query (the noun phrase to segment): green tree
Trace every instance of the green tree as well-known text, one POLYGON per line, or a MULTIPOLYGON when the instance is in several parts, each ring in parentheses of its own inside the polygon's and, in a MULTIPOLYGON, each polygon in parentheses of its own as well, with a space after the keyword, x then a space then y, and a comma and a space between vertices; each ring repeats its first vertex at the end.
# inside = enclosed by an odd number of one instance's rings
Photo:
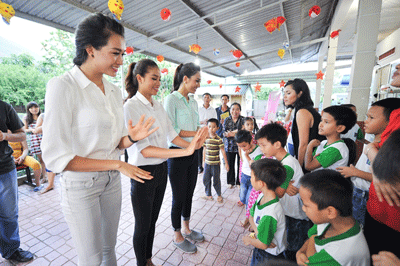
POLYGON ((258 100, 268 100, 269 96, 269 94, 273 91, 281 90, 277 87, 268 87, 264 85, 264 86, 261 87, 259 92, 255 92, 256 98, 258 100))

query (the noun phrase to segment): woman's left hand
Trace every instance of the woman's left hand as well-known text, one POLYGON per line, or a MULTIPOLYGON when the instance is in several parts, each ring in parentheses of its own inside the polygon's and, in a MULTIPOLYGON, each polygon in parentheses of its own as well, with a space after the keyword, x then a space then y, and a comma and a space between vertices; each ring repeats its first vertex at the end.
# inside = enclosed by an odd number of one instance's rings
POLYGON ((132 120, 128 120, 128 129, 129 135, 133 140, 138 141, 143 139, 147 137, 160 128, 158 127, 157 127, 151 130, 149 130, 154 123, 156 118, 150 117, 144 122, 145 117, 144 113, 140 118, 138 122, 134 127, 132 124, 132 120))
POLYGON ((382 202, 384 198, 390 206, 394 206, 395 203, 399 208, 400 206, 400 191, 396 190, 397 189, 390 184, 386 182, 380 182, 374 175, 373 177, 373 181, 376 193, 377 196, 379 201, 382 202))
POLYGON ((195 149, 199 149, 203 146, 204 142, 208 135, 208 128, 206 127, 204 127, 197 131, 197 132, 194 139, 197 139, 195 149))

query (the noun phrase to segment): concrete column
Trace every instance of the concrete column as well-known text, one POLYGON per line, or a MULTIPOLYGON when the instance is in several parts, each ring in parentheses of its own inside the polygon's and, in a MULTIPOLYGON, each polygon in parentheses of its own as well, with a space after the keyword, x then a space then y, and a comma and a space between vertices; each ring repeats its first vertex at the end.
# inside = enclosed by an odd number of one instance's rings
MULTIPOLYGON (((318 79, 317 81, 316 79, 316 91, 314 103, 314 108, 319 108, 321 93, 321 88, 322 80, 318 79)), ((321 54, 323 55, 319 55, 318 62, 318 66, 317 73, 320 71, 322 71, 324 58, 325 54, 321 54)))
POLYGON ((356 105, 358 114, 358 117, 363 118, 368 110, 371 84, 373 71, 374 72, 375 58, 379 28, 382 0, 359 0, 357 27, 357 33, 354 45, 349 94, 350 103, 356 105))
POLYGON ((329 43, 328 54, 326 70, 324 77, 325 82, 324 84, 323 109, 329 106, 331 106, 332 94, 333 83, 334 77, 335 64, 337 51, 338 40, 340 36, 337 36, 337 37, 329 39, 329 43))

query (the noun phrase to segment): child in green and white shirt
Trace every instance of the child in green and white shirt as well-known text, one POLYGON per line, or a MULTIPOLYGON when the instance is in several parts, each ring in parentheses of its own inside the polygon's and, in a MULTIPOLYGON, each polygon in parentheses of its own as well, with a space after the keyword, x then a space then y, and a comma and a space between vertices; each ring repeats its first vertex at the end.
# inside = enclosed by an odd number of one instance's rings
POLYGON ((250 236, 244 236, 243 241, 245 245, 250 245, 255 246, 251 262, 251 266, 258 265, 259 262, 275 258, 283 259, 286 246, 286 232, 285 217, 283 209, 275 192, 276 188, 283 184, 286 178, 286 172, 283 166, 279 161, 272 159, 261 159, 251 163, 251 182, 254 189, 262 192, 259 196, 256 202, 252 207, 250 211, 250 224, 255 233, 254 237, 250 236))
POLYGON ((297 253, 296 258, 299 265, 360 266, 370 265, 370 254, 366 240, 359 224, 352 216, 352 184, 337 172, 333 170, 325 170, 312 172, 305 175, 301 178, 299 191, 303 204, 303 209, 306 214, 315 225, 309 230, 309 238, 297 253))
POLYGON ((305 159, 305 168, 310 171, 325 169, 335 169, 340 166, 345 166, 348 164, 349 156, 349 151, 344 141, 340 139, 340 134, 345 134, 349 129, 353 127, 356 122, 356 115, 350 108, 339 106, 331 106, 323 109, 321 121, 319 125, 319 134, 326 137, 326 140, 321 142, 315 139, 310 142, 307 147, 305 159), (313 151, 316 146, 317 150, 313 151))

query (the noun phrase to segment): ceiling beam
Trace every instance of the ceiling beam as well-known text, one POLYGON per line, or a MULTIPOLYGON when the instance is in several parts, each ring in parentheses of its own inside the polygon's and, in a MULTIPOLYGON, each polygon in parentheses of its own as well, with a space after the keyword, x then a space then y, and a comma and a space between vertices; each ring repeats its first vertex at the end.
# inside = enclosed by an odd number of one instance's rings
MULTIPOLYGON (((83 4, 77 1, 71 0, 59 0, 61 1, 68 4, 88 12, 91 13, 101 12, 100 11, 96 9, 83 4)), ((123 21, 119 21, 120 24, 126 28, 127 28, 137 33, 146 37, 149 37, 151 34, 132 25, 123 21)), ((174 49, 191 56, 194 56, 193 54, 175 44, 165 43, 165 40, 164 40, 160 38, 154 38, 154 40, 161 43, 162 44, 174 49)), ((202 60, 212 64, 217 64, 217 63, 211 60, 206 57, 200 55, 196 55, 196 57, 197 57, 202 60)), ((237 75, 241 73, 225 67, 221 67, 228 71, 237 75)), ((166 60, 169 61, 173 62, 175 60, 165 57, 166 60)), ((143 52, 145 51, 141 51, 139 52, 143 52)))
MULTIPOLYGON (((211 27, 213 23, 209 18, 201 18, 205 15, 204 14, 188 0, 180 0, 181 3, 185 5, 188 9, 205 23, 207 27, 211 29, 218 35, 235 50, 240 50, 243 52, 243 56, 247 59, 248 58, 246 53, 245 53, 230 39, 217 27, 211 27)), ((250 59, 248 61, 252 64, 259 70, 261 70, 260 66, 258 66, 255 62, 250 59)))
MULTIPOLYGON (((284 26, 286 38, 290 48, 290 42, 289 35, 286 23, 284 23, 283 28, 284 26)), ((280 5, 280 9, 282 14, 282 16, 286 18, 283 7, 283 3, 281 1, 280 5)), ((292 50, 288 48, 290 55, 291 61, 293 64, 293 61, 292 50)))

